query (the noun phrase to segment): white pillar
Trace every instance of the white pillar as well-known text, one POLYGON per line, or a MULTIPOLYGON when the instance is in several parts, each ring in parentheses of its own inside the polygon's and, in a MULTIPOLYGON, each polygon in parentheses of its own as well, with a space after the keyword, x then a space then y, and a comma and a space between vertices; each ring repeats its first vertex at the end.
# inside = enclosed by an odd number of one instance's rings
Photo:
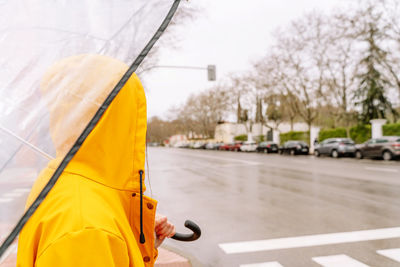
POLYGON ((248 142, 253 141, 253 136, 252 132, 248 132, 247 137, 247 141, 250 141, 248 142))
POLYGON ((310 130, 310 153, 313 153, 314 151, 314 142, 317 138, 318 140, 320 129, 319 127, 314 127, 312 126, 310 130))
POLYGON ((371 126, 371 134, 372 138, 379 138, 383 136, 382 127, 386 122, 386 119, 372 119, 374 120, 370 120, 371 126))
POLYGON ((279 145, 280 145, 280 133, 279 131, 274 129, 273 132, 273 142, 279 145))

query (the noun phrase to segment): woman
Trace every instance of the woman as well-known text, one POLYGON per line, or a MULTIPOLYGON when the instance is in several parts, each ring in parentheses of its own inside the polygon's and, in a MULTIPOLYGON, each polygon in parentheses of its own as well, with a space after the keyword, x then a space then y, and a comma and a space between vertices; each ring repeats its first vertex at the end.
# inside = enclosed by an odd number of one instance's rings
MULTIPOLYGON (((143 183, 144 177, 146 130, 146 102, 143 88, 136 75, 132 75, 110 105, 63 172, 55 185, 22 230, 19 239, 17 266, 21 267, 108 266, 153 266, 157 255, 157 248, 165 237, 171 237, 175 232, 174 226, 168 222, 166 216, 156 216, 156 201, 142 194, 140 189, 143 183), (140 203, 142 198, 143 204, 141 209, 140 203)), ((40 174, 28 198, 27 206, 31 205, 49 179, 95 113, 128 68, 124 63, 106 56, 94 55, 79 55, 62 60, 51 67, 45 74, 40 86, 41 92, 49 112, 49 132, 54 145, 56 156, 40 174)))

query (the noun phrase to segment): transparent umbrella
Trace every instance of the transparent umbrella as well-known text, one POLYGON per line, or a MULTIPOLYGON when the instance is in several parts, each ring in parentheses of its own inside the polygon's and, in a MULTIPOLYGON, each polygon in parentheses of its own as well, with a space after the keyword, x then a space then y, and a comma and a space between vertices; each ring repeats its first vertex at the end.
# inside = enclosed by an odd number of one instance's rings
POLYGON ((98 0, 56 0, 50 1, 28 0, 0 0, 0 182, 0 257, 5 255, 26 222, 47 195, 63 170, 126 81, 136 69, 165 29, 179 5, 180 0, 98 0), (46 181, 40 194, 30 201, 26 202, 26 196, 41 171, 49 164, 53 166, 50 180, 46 181), (120 60, 131 66, 122 72, 115 71, 115 80, 103 78, 102 73, 113 71, 120 60), (57 114, 63 123, 51 126, 52 114, 57 114), (96 77, 85 77, 87 68, 95 68, 96 77), (97 80, 84 90, 80 90, 84 80, 97 80), (68 75, 56 75, 53 69, 69 69, 68 75), (66 93, 65 85, 78 84, 66 93), (72 126, 75 134, 64 135, 72 126), (62 108, 66 105, 74 105, 73 109, 62 108))

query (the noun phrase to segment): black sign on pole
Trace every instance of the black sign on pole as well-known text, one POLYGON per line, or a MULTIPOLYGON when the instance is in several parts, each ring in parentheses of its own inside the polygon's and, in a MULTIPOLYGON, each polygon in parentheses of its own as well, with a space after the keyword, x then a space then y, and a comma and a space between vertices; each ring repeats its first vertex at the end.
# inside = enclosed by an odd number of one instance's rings
POLYGON ((207 66, 208 76, 208 81, 216 81, 216 66, 214 65, 209 65, 207 66))

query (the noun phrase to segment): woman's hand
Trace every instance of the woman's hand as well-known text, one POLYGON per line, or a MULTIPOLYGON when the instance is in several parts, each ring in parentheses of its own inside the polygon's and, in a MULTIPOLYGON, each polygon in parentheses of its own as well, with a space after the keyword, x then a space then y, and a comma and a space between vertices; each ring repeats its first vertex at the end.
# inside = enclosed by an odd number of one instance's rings
POLYGON ((157 248, 161 245, 165 238, 169 238, 173 236, 175 233, 175 226, 170 222, 168 220, 166 216, 160 214, 156 214, 155 221, 155 231, 156 237, 155 244, 155 248, 157 248))

